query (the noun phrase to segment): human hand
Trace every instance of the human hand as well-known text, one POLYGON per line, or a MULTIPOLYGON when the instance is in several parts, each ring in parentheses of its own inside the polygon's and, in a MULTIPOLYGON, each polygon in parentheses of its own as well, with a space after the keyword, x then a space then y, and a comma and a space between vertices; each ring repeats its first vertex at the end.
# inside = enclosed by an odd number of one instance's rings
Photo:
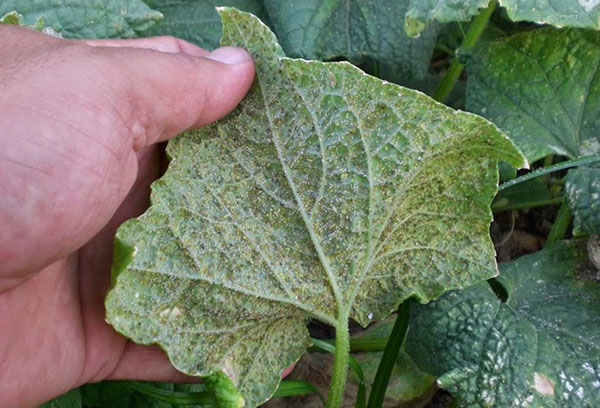
POLYGON ((209 123, 227 114, 245 95, 254 78, 254 67, 249 55, 243 50, 226 46, 211 53, 183 41, 167 37, 132 40, 59 40, 17 27, 0 26, 0 239, 0 407, 32 407, 82 384, 107 379, 137 379, 161 381, 178 381, 187 378, 171 366, 163 352, 156 348, 131 344, 104 322, 104 296, 109 284, 114 231, 124 220, 138 215, 148 207, 149 184, 160 175, 162 152, 158 143, 189 129, 209 123))

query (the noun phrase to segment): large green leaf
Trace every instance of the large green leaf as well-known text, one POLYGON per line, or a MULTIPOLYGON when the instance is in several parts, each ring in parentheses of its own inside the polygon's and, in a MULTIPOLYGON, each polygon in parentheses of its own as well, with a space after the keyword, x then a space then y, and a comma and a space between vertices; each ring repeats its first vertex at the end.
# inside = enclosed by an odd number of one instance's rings
POLYGON ((407 350, 421 369, 439 376, 437 384, 453 393, 461 407, 594 407, 600 405, 600 287, 595 283, 574 280, 573 276, 592 266, 587 261, 586 252, 576 244, 560 243, 558 245, 501 266, 500 282, 509 294, 504 305, 485 282, 465 290, 449 292, 430 305, 415 307, 407 339, 407 350))
POLYGON ((222 31, 222 24, 215 8, 219 6, 231 6, 255 14, 264 20, 266 16, 261 0, 144 0, 150 7, 163 13, 165 19, 153 28, 147 35, 170 35, 185 39, 207 49, 213 49, 218 46, 222 31))
POLYGON ((15 11, 23 16, 23 24, 32 25, 41 17, 45 26, 50 27, 67 38, 111 38, 115 37, 126 38, 139 36, 163 18, 161 13, 150 9, 142 0, 2 0, 0 4, 0 16, 10 12, 15 11))
POLYGON ((167 148, 172 160, 165 176, 153 185, 151 208, 139 218, 127 222, 118 230, 113 289, 107 294, 107 319, 118 330, 139 343, 159 343, 179 370, 195 375, 206 375, 221 370, 238 386, 249 407, 267 400, 280 380, 280 372, 299 357, 309 343, 305 322, 311 317, 338 326, 347 324, 348 315, 364 325, 387 316, 404 299, 412 295, 427 301, 449 288, 462 287, 497 274, 493 248, 488 232, 491 215, 489 205, 497 189, 497 161, 504 160, 519 168, 525 162, 521 154, 495 126, 480 117, 448 108, 422 94, 366 75, 351 64, 286 59, 272 32, 255 17, 229 8, 220 10, 224 25, 222 44, 246 47, 255 58, 257 78, 247 97, 227 119, 172 141, 167 148))
MULTIPOLYGON (((498 0, 498 3, 506 9, 508 17, 514 21, 526 21, 544 24, 548 24, 558 27, 572 27, 600 29, 600 1, 596 0, 498 0)), ((444 22, 461 21, 466 21, 476 14, 480 8, 486 7, 491 0, 410 0, 410 8, 407 14, 405 28, 409 34, 416 35, 433 20, 444 22)))
POLYGON ((468 85, 466 106, 468 110, 478 113, 494 122, 522 149, 531 162, 551 153, 565 155, 572 158, 600 151, 600 77, 598 71, 600 64, 600 33, 582 30, 545 28, 523 33, 495 41, 481 44, 467 58, 468 85))
POLYGON ((566 194, 569 205, 573 211, 574 219, 574 234, 589 233, 600 234, 600 168, 577 168, 569 171, 566 180, 566 194))
POLYGON ((277 0, 265 0, 265 5, 269 13, 274 29, 287 56, 324 60, 348 60, 367 69, 379 77, 403 84, 411 84, 426 77, 438 32, 438 26, 434 25, 423 32, 419 39, 408 36, 400 23, 404 20, 408 5, 408 0, 353 0, 349 1, 333 0, 306 0, 300 5, 296 2, 288 2, 277 0))

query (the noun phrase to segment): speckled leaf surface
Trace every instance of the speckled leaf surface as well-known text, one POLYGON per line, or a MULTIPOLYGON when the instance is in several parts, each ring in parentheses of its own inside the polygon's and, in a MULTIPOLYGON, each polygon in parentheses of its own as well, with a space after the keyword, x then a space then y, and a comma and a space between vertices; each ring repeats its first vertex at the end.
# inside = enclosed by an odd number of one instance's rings
POLYGON ((347 60, 372 72, 377 72, 378 77, 406 85, 426 78, 439 28, 435 23, 422 33, 419 38, 408 37, 400 23, 405 18, 409 0, 311 0, 293 1, 265 0, 265 6, 269 13, 274 30, 286 54, 291 57, 325 60, 347 60))
POLYGON ((145 0, 146 4, 152 8, 159 11, 164 15, 164 19, 150 30, 148 35, 170 35, 185 39, 207 49, 213 49, 218 47, 222 32, 221 20, 215 8, 219 6, 232 6, 244 11, 250 12, 264 20, 267 16, 261 0, 145 0))
POLYGON ((548 154, 555 153, 573 158, 594 153, 600 151, 600 77, 598 73, 600 65, 600 33, 585 30, 545 28, 519 34, 508 38, 481 44, 467 58, 467 68, 468 77, 466 106, 468 110, 482 115, 497 124, 523 151, 531 162, 548 154))
POLYGON ((22 15, 23 25, 34 25, 41 16, 44 26, 53 28, 65 38, 129 38, 141 35, 163 18, 162 14, 149 8, 142 0, 1 0, 0 5, 0 15, 15 11, 22 15))
POLYGON ((464 290, 449 292, 431 304, 414 308, 407 340, 407 350, 421 369, 439 376, 437 384, 453 393, 461 407, 594 407, 600 405, 600 287, 595 283, 578 281, 572 278, 587 268, 592 268, 581 243, 561 243, 555 246, 500 266, 501 274, 499 280, 508 293, 508 301, 503 304, 485 282, 464 290))
POLYGON ((275 36, 254 16, 229 8, 220 10, 224 25, 222 44, 245 46, 255 58, 257 78, 250 92, 233 113, 219 123, 171 141, 167 152, 173 158, 165 176, 153 185, 152 206, 142 217, 127 222, 118 230, 114 286, 106 300, 108 320, 118 330, 139 343, 160 343, 178 369, 194 375, 205 375, 221 370, 237 384, 249 407, 265 401, 276 388, 281 370, 299 358, 309 341, 305 321, 313 317, 334 325, 350 316, 364 325, 387 316, 409 295, 428 300, 451 288, 462 287, 497 274, 493 248, 488 232, 491 215, 489 205, 497 189, 497 161, 503 160, 522 167, 524 158, 509 140, 485 119, 445 107, 422 94, 367 75, 348 63, 326 63, 285 58, 275 36))
MULTIPOLYGON (((525 21, 552 25, 558 27, 571 27, 600 29, 600 0, 498 0, 499 4, 505 8, 509 18, 514 21, 525 21)), ((467 21, 477 14, 480 8, 487 7, 491 0, 410 0, 410 8, 408 12, 405 27, 408 33, 416 35, 433 20, 444 22, 461 21, 467 21)))
POLYGON ((565 185, 567 201, 573 213, 574 221, 574 234, 582 234, 587 233, 600 234, 600 168, 577 168, 569 171, 567 176, 565 185))

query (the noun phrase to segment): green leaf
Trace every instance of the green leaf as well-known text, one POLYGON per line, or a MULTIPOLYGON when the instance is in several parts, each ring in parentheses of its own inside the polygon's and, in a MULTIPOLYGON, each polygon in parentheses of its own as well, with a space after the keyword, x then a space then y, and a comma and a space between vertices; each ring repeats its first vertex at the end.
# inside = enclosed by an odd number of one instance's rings
POLYGON ((345 325, 349 315, 364 326, 389 315, 403 299, 413 295, 424 301, 440 295, 446 289, 466 286, 497 274, 493 247, 488 232, 491 215, 489 205, 497 190, 497 161, 504 160, 519 168, 525 160, 509 139, 484 119, 468 113, 454 111, 420 93, 368 76, 350 64, 286 59, 272 32, 254 16, 229 8, 219 9, 224 25, 222 45, 244 46, 255 56, 257 79, 245 99, 225 120, 173 140, 167 148, 172 161, 164 177, 152 185, 152 206, 145 214, 122 225, 117 234, 115 281, 106 301, 108 321, 119 331, 139 343, 160 343, 175 366, 183 372, 202 376, 222 371, 232 379, 250 408, 267 400, 277 388, 282 370, 298 359, 309 343, 305 322, 312 317, 333 325, 345 325), (133 257, 125 268, 122 260, 133 257))
POLYGON ((300 380, 283 380, 274 394, 272 398, 283 398, 293 396, 305 395, 310 394, 316 394, 319 398, 323 406, 325 406, 325 398, 321 394, 318 388, 312 384, 306 381, 300 380))
MULTIPOLYGON (((514 21, 525 21, 543 24, 548 24, 558 27, 572 27, 600 29, 600 1, 596 0, 498 0, 499 4, 505 8, 509 18, 514 21)), ((491 0, 410 0, 410 6, 405 23, 405 30, 411 35, 418 35, 433 19, 442 22, 467 21, 477 14, 480 9, 488 6, 491 0)))
POLYGON ((585 252, 579 244, 563 242, 508 264, 501 264, 499 281, 508 293, 508 300, 503 305, 485 281, 466 290, 449 292, 431 304, 415 308, 407 340, 407 350, 421 369, 438 376, 438 385, 453 393, 461 407, 587 407, 598 406, 600 400, 600 288, 596 283, 577 281, 573 276, 590 267, 585 252))
POLYGON ((213 49, 218 47, 222 32, 221 20, 215 9, 218 6, 232 6, 244 11, 250 12, 260 17, 264 21, 267 15, 260 0, 145 0, 146 4, 150 7, 161 12, 164 16, 164 20, 152 28, 146 35, 170 35, 185 39, 207 49, 213 49))
POLYGON ((355 0, 351 1, 331 0, 304 0, 301 7, 296 3, 277 0, 266 0, 265 5, 269 13, 274 29, 287 56, 329 61, 342 59, 347 60, 384 79, 399 83, 412 85, 426 77, 439 29, 439 25, 433 25, 422 33, 419 39, 409 37, 404 31, 400 22, 404 20, 409 0, 355 0))
POLYGON ((24 25, 35 25, 39 18, 43 19, 44 25, 53 29, 66 38, 127 38, 139 36, 162 19, 162 14, 147 7, 142 0, 3 0, 0 4, 0 15, 15 11, 22 15, 24 25))
POLYGON ((567 201, 574 215, 574 235, 586 233, 600 234, 600 168, 579 168, 570 170, 566 178, 566 193, 567 201))
POLYGON ((78 408, 82 407, 81 395, 79 389, 74 389, 56 398, 41 405, 39 408, 78 408))
POLYGON ((600 78, 597 71, 600 66, 600 32, 570 29, 561 30, 546 28, 529 31, 492 42, 480 44, 467 58, 466 66, 468 77, 466 106, 468 110, 480 114, 494 122, 520 147, 531 163, 553 152, 573 158, 598 152, 600 148, 600 78))

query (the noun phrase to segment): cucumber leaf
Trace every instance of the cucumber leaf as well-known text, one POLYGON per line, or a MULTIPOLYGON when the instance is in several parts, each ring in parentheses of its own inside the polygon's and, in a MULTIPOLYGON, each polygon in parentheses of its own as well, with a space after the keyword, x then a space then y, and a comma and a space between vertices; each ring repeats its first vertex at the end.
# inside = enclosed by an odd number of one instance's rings
POLYGON ((107 319, 117 330, 141 344, 160 343, 178 370, 201 377, 221 371, 231 378, 250 408, 267 400, 277 388, 282 370, 298 359, 309 343, 305 321, 314 318, 338 327, 347 325, 349 315, 364 326, 389 315, 403 299, 413 295, 425 302, 450 288, 463 287, 498 274, 488 230, 492 218, 489 206, 497 190, 497 162, 503 160, 519 168, 526 162, 515 146, 488 121, 472 114, 452 110, 419 93, 367 75, 347 62, 329 63, 286 58, 274 35, 258 18, 231 8, 222 8, 223 30, 222 44, 247 47, 255 59, 257 78, 251 90, 235 111, 222 121, 173 140, 166 149, 172 160, 164 177, 152 185, 152 206, 145 214, 122 225, 117 234, 112 287, 106 299, 107 319))
POLYGON ((466 67, 468 74, 466 106, 468 110, 482 115, 498 125, 522 150, 531 162, 552 153, 563 155, 573 158, 600 152, 600 77, 598 73, 600 65, 600 33, 582 30, 545 28, 534 30, 498 40, 481 44, 466 57, 466 67))
POLYGON ((408 36, 399 22, 403 21, 407 11, 409 0, 355 0, 351 1, 329 0, 304 0, 301 7, 297 3, 275 0, 266 0, 265 5, 269 13, 274 30, 287 56, 329 61, 342 59, 347 60, 384 79, 403 84, 412 84, 426 78, 429 66, 440 25, 434 24, 422 33, 419 39, 408 36))
POLYGON ((574 219, 574 224, 573 233, 576 235, 587 233, 600 234, 600 168, 579 168, 570 170, 566 178, 566 193, 567 201, 573 213, 574 219))
POLYGON ((24 25, 35 25, 41 19, 45 27, 50 27, 66 38, 129 38, 139 36, 145 32, 155 24, 162 19, 162 14, 149 8, 142 0, 20 0, 3 0, 0 4, 0 16, 14 11, 20 14, 24 25))
MULTIPOLYGON (((514 21, 525 21, 543 24, 548 24, 558 27, 571 27, 600 29, 600 0, 498 0, 499 4, 505 8, 509 18, 514 21)), ((490 0, 410 0, 410 5, 405 24, 406 31, 411 35, 418 35, 433 19, 442 22, 467 21, 477 14, 480 8, 488 7, 490 0)))
POLYGON ((194 43, 206 49, 213 49, 218 47, 222 32, 222 23, 214 7, 221 6, 232 6, 244 11, 251 12, 264 20, 267 16, 260 0, 145 0, 146 4, 153 9, 160 11, 164 16, 163 20, 149 31, 146 35, 169 35, 178 37, 194 43))
POLYGON ((562 243, 502 265, 499 281, 508 293, 508 300, 503 305, 485 281, 465 290, 449 292, 430 304, 414 308, 405 348, 420 368, 439 377, 438 385, 452 393, 461 407, 591 407, 600 404, 600 286, 595 283, 578 281, 573 277, 591 267, 581 243, 562 243))

